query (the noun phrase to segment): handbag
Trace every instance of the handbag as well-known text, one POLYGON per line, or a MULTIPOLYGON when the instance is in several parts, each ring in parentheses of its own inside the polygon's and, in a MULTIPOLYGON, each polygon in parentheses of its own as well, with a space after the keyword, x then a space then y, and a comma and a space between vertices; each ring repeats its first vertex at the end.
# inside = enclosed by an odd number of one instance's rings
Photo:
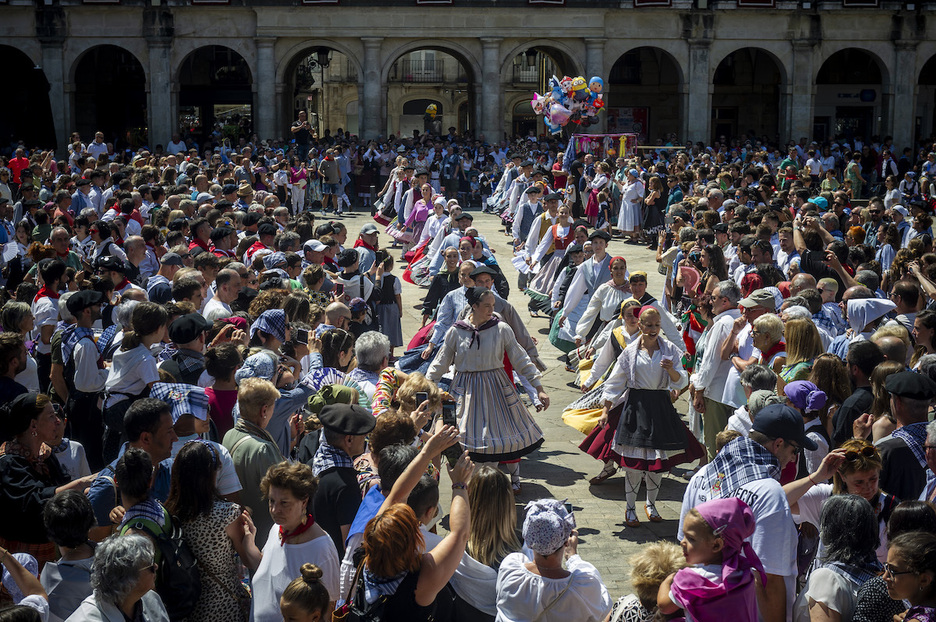
POLYGON ((357 569, 353 580, 349 587, 344 603, 333 611, 332 618, 332 622, 345 622, 348 618, 351 612, 351 603, 353 593, 362 573, 365 561, 366 560, 362 559, 357 569))

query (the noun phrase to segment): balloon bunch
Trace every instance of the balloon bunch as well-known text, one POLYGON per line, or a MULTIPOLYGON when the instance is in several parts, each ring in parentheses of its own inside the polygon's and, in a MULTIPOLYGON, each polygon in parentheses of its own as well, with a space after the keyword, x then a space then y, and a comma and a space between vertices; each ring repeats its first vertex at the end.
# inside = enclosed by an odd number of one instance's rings
POLYGON ((535 113, 543 115, 548 129, 553 134, 558 134, 561 128, 570 122, 586 127, 598 122, 596 115, 604 107, 603 94, 603 80, 599 77, 592 77, 588 84, 582 76, 571 78, 567 76, 560 79, 553 75, 549 83, 552 90, 547 96, 534 93, 531 105, 535 113))

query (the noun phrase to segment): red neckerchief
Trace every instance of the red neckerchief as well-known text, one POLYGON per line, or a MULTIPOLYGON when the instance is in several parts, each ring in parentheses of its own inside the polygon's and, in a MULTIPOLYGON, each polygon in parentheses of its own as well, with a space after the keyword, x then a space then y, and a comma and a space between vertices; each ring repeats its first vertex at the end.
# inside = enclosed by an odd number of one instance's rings
POLYGON ((193 250, 196 247, 200 247, 207 252, 212 251, 208 244, 199 238, 194 238, 190 243, 189 250, 193 250))
POLYGON ((246 254, 248 259, 252 260, 253 255, 260 250, 263 250, 268 248, 263 244, 259 241, 256 241, 247 249, 246 254))
POLYGON ((111 240, 113 241, 112 242, 118 246, 122 248, 124 241, 122 238, 115 238, 111 240))
POLYGON ((131 283, 128 278, 124 277, 121 283, 115 286, 115 291, 119 291, 130 285, 131 285, 131 283))
POLYGON ((46 285, 43 285, 41 289, 37 293, 34 299, 34 303, 38 301, 43 297, 47 297, 54 300, 59 298, 60 296, 58 292, 48 289, 46 285))
POLYGON ((358 238, 355 242, 353 246, 355 248, 363 247, 369 250, 376 252, 378 249, 372 246, 365 242, 362 238, 358 238))
POLYGON ((293 530, 288 532, 281 526, 279 528, 279 532, 280 546, 284 546, 286 542, 286 539, 300 535, 310 529, 314 524, 314 519, 311 514, 307 514, 306 521, 293 530))
POLYGON ((69 251, 66 251, 66 253, 56 253, 58 257, 64 258, 63 259, 63 260, 68 258, 69 256, 69 251))
POLYGON ((781 340, 767 351, 762 353, 762 359, 765 363, 771 360, 774 355, 780 352, 785 352, 785 343, 781 340))
POLYGON ((212 247, 212 251, 216 256, 221 257, 234 257, 236 256, 234 252, 229 250, 220 249, 216 247, 212 247))

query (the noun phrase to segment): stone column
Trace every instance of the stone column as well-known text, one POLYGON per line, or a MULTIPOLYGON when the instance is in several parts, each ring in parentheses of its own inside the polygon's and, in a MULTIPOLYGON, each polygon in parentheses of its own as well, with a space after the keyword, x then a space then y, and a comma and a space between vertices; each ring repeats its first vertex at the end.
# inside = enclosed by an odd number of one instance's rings
POLYGON ((275 83, 274 38, 255 38, 257 52, 256 83, 256 98, 257 108, 254 112, 255 124, 255 130, 261 140, 273 139, 277 133, 276 122, 276 100, 275 83))
POLYGON ((385 132, 387 126, 383 113, 383 103, 380 98, 385 92, 382 87, 380 53, 380 47, 383 37, 361 37, 364 46, 363 79, 363 112, 361 118, 362 124, 359 132, 364 139, 373 139, 385 132))
POLYGON ((501 38, 481 38, 482 48, 482 61, 481 116, 480 129, 485 141, 492 145, 502 139, 504 124, 504 113, 502 101, 503 95, 502 81, 500 73, 500 48, 501 38))
MULTIPOLYGON (((596 76, 601 77, 604 81, 607 77, 604 73, 604 50, 606 39, 602 38, 586 38, 585 43, 586 47, 585 80, 588 81, 591 77, 596 76)), ((589 126, 587 130, 590 133, 605 133, 607 126, 607 111, 601 111, 597 116, 599 123, 589 126)))
POLYGON ((790 119, 787 132, 782 134, 784 140, 792 140, 798 142, 801 137, 811 137, 813 133, 813 102, 814 94, 813 71, 813 60, 815 47, 812 42, 803 40, 793 40, 793 66, 792 70, 790 94, 788 100, 790 109, 786 110, 781 107, 781 116, 786 115, 790 119))
POLYGON ((707 39, 689 39, 689 71, 687 107, 684 113, 687 125, 687 132, 686 139, 690 142, 701 142, 708 144, 711 138, 711 86, 709 64, 709 53, 711 41, 707 39))
POLYGON ((63 53, 62 40, 56 39, 54 40, 41 40, 42 68, 44 74, 50 85, 49 96, 55 135, 58 148, 57 153, 61 154, 65 153, 69 130, 72 125, 72 102, 70 97, 66 96, 65 84, 66 79, 63 61, 63 53))
MULTIPOLYGON (((896 54, 895 70, 891 82, 893 86, 893 97, 891 101, 890 114, 893 120, 890 126, 890 133, 882 127, 881 135, 889 133, 893 136, 895 148, 893 154, 896 160, 904 148, 913 146, 916 114, 917 88, 916 61, 916 51, 918 43, 915 41, 899 40, 895 42, 896 54)), ((890 120, 884 119, 885 124, 890 120)))
POLYGON ((171 91, 169 87, 171 78, 170 55, 170 41, 164 38, 148 39, 149 53, 149 67, 147 73, 149 88, 149 121, 148 144, 154 145, 158 144, 167 145, 176 129, 176 122, 172 115, 171 91))

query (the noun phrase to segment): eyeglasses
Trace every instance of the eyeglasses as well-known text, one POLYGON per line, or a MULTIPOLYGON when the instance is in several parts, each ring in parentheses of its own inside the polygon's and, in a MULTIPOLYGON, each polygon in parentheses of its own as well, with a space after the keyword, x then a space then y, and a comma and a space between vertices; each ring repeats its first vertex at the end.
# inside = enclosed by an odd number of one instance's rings
POLYGON ((847 461, 852 462, 859 460, 861 457, 870 458, 878 457, 878 452, 876 448, 868 446, 858 450, 845 451, 844 457, 847 461))
POLYGON ((884 573, 895 577, 900 575, 907 574, 915 574, 915 571, 911 570, 907 570, 901 571, 896 570, 894 566, 888 563, 883 564, 884 573))
POLYGON ((794 450, 794 454, 797 455, 802 451, 802 448, 798 445, 792 442, 788 441, 787 440, 787 444, 791 446, 794 450))
POLYGON ((158 569, 158 563, 155 562, 150 565, 143 568, 141 571, 145 570, 150 572, 154 574, 155 575, 158 569))

